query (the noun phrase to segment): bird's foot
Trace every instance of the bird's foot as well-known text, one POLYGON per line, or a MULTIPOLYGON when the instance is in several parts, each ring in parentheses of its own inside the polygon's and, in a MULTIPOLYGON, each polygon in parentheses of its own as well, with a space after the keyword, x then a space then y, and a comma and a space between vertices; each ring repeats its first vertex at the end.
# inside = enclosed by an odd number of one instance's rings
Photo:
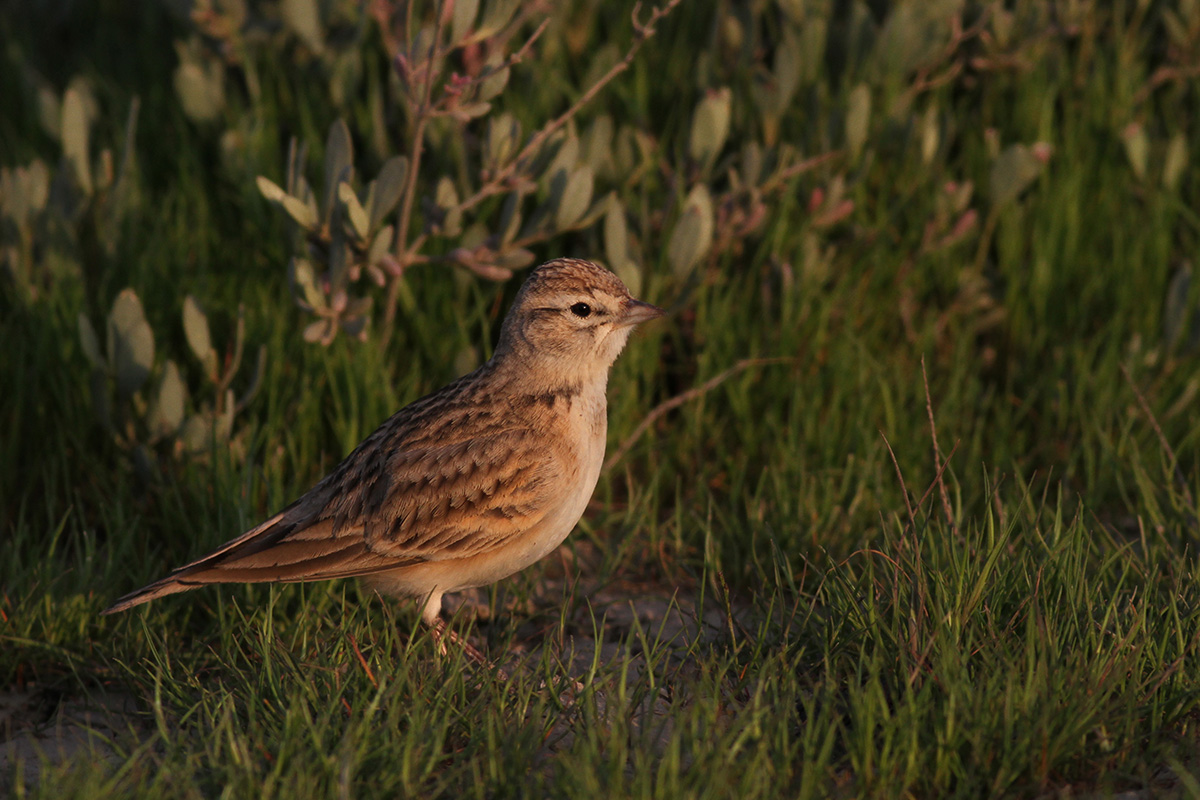
POLYGON ((500 679, 507 681, 508 677, 505 671, 484 656, 482 652, 475 647, 466 639, 453 630, 439 617, 430 629, 437 644, 439 652, 442 656, 447 656, 449 652, 447 642, 461 649, 470 660, 487 669, 493 670, 500 679))

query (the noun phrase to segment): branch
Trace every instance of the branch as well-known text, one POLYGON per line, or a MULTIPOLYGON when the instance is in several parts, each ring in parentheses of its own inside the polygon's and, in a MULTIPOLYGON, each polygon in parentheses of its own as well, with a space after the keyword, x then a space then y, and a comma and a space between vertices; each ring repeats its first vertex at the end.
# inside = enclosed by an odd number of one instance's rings
POLYGON ((653 9, 646 24, 640 23, 637 18, 641 5, 635 6, 633 13, 634 41, 622 59, 585 91, 583 95, 561 115, 534 134, 524 148, 473 195, 463 200, 457 208, 461 211, 467 211, 489 197, 503 192, 507 183, 522 165, 538 151, 548 138, 564 126, 609 83, 629 67, 643 44, 656 33, 654 25, 673 11, 683 0, 669 0, 664 5, 653 9))
POLYGON ((932 443, 937 471, 935 480, 938 488, 944 512, 952 532, 957 533, 957 530, 949 497, 942 474, 945 467, 949 462, 949 458, 943 463, 940 452, 925 365, 924 357, 922 357, 921 363, 926 402, 926 408, 930 425, 932 443))
POLYGON ((784 363, 794 363, 796 359, 790 358, 779 357, 771 358, 744 359, 700 385, 664 401, 652 410, 604 463, 602 471, 607 471, 623 458, 640 437, 660 418, 668 412, 707 393, 734 375, 750 368, 769 364, 784 363))
MULTIPOLYGON (((409 231, 413 205, 423 148, 424 129, 428 121, 434 81, 434 66, 443 25, 443 3, 438 3, 435 26, 427 57, 425 80, 419 105, 413 111, 414 120, 408 167, 401 208, 397 223, 395 252, 401 272, 409 265, 406 260, 409 231)), ((391 280, 388 289, 382 330, 379 342, 380 349, 386 349, 393 327, 402 272, 391 280)))

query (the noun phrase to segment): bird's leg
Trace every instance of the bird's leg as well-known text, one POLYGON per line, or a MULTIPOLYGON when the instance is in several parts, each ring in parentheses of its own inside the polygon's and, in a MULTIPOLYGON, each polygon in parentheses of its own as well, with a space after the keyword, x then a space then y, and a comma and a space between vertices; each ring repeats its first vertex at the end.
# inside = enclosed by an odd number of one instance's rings
POLYGON ((470 660, 483 667, 494 670, 501 680, 508 680, 507 674, 487 658, 465 638, 450 628, 439 615, 431 625, 431 632, 437 643, 439 653, 443 656, 448 655, 447 641, 460 648, 470 660))

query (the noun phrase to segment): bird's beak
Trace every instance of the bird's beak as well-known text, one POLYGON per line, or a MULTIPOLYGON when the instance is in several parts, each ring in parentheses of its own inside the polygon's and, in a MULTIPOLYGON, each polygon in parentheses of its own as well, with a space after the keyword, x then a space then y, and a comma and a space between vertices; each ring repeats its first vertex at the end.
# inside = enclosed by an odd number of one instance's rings
POLYGON ((666 313, 663 309, 648 303, 637 300, 631 300, 624 306, 620 324, 632 326, 661 317, 666 313))

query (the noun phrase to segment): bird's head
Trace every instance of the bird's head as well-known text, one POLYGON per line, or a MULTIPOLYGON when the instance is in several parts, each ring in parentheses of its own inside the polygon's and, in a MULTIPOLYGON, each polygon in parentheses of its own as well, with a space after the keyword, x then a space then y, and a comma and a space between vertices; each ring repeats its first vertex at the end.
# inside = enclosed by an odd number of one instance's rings
POLYGON ((560 370, 567 376, 584 379, 598 371, 606 373, 621 352, 635 325, 664 315, 663 309, 633 298, 621 280, 611 272, 589 261, 563 258, 550 261, 533 270, 521 288, 503 324, 496 354, 513 353, 547 368, 560 370))

